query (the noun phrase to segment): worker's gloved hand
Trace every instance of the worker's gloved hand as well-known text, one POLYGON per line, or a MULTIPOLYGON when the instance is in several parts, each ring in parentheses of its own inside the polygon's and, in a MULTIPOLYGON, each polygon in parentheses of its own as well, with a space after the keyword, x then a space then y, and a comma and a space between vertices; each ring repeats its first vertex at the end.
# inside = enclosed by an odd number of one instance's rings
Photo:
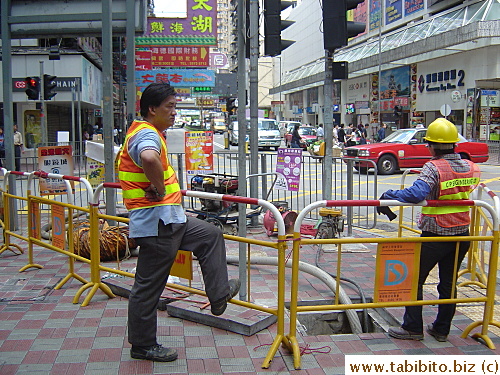
MULTIPOLYGON (((377 205, 376 210, 379 215, 382 214, 386 215, 390 221, 394 220, 397 216, 394 212, 392 212, 390 208, 386 206, 378 206, 377 205)), ((379 199, 380 200, 386 199, 384 194, 382 194, 379 199)))

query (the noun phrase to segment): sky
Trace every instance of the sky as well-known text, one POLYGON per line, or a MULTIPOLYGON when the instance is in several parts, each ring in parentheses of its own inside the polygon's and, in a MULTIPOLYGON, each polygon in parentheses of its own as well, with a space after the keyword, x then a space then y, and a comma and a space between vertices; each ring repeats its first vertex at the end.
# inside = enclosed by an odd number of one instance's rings
POLYGON ((154 5, 155 13, 157 17, 175 18, 182 18, 186 17, 187 11, 187 0, 154 0, 154 5))

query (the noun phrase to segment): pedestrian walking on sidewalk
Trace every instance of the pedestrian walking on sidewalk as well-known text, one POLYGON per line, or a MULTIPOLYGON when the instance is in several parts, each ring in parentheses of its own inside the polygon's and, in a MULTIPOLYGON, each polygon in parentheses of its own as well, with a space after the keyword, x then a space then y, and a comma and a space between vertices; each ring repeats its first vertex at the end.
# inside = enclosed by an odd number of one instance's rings
POLYGON ((176 350, 161 346, 157 340, 157 306, 161 295, 164 290, 174 260, 179 249, 192 251, 199 261, 204 279, 206 293, 211 304, 212 315, 222 315, 227 307, 227 302, 239 292, 240 283, 238 279, 228 280, 225 246, 222 230, 206 221, 186 216, 181 205, 181 192, 177 177, 167 157, 167 147, 162 132, 174 124, 176 113, 176 101, 174 89, 168 83, 153 83, 144 90, 140 100, 140 110, 143 120, 133 122, 127 133, 119 159, 119 176, 125 204, 130 213, 129 233, 140 247, 134 283, 129 299, 128 316, 128 341, 132 344, 131 353, 132 358, 163 362, 174 361, 177 357, 176 350))
POLYGON ((24 150, 23 149, 23 139, 22 134, 18 131, 18 127, 15 123, 13 126, 13 138, 15 157, 15 170, 20 172, 21 168, 21 155, 24 150))
MULTIPOLYGON (((411 187, 400 190, 387 190, 380 199, 393 199, 401 202, 416 203, 427 200, 469 199, 469 194, 479 183, 480 171, 477 165, 470 161, 463 159, 454 151, 455 145, 459 140, 457 128, 454 124, 443 118, 438 118, 430 124, 424 138, 428 144, 432 159, 424 165, 418 178, 411 187)), ((421 218, 418 226, 422 231, 421 237, 449 237, 450 242, 422 242, 421 249, 417 296, 418 301, 423 299, 423 286, 431 270, 437 265, 439 269, 439 283, 437 287, 440 299, 455 298, 453 281, 457 279, 457 272, 470 246, 470 241, 454 241, 453 236, 468 236, 470 222, 469 207, 457 206, 444 206, 440 207, 422 207, 421 218)), ((394 338, 412 340, 420 340, 424 338, 423 329, 422 306, 406 306, 402 326, 390 328, 388 334, 394 338)), ((439 304, 437 316, 432 324, 428 325, 427 332, 438 341, 447 341, 457 304, 439 304)))

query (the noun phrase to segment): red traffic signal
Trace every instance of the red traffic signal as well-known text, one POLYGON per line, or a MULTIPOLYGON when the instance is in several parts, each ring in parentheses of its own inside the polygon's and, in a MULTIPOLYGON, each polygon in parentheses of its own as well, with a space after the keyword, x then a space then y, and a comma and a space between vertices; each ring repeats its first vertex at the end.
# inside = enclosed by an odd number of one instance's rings
POLYGON ((38 100, 40 95, 40 78, 38 77, 27 77, 26 79, 25 77, 26 89, 25 91, 27 96, 29 100, 38 100))

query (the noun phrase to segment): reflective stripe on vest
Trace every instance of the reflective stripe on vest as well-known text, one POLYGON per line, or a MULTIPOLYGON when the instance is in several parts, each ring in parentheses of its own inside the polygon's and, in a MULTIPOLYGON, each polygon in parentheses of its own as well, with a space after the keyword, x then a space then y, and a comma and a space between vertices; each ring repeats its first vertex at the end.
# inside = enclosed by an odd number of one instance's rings
POLYGON ((134 121, 127 133, 120 155, 119 164, 119 177, 123 195, 124 202, 128 210, 132 210, 158 206, 161 205, 176 205, 181 203, 182 197, 180 191, 180 187, 174 170, 170 164, 167 157, 167 149, 165 141, 161 133, 149 123, 145 121, 134 121), (165 197, 160 202, 151 202, 145 198, 146 193, 144 189, 150 187, 150 182, 140 166, 135 163, 128 153, 128 145, 130 138, 143 129, 149 129, 155 131, 161 139, 161 146, 160 157, 164 172, 165 197))

